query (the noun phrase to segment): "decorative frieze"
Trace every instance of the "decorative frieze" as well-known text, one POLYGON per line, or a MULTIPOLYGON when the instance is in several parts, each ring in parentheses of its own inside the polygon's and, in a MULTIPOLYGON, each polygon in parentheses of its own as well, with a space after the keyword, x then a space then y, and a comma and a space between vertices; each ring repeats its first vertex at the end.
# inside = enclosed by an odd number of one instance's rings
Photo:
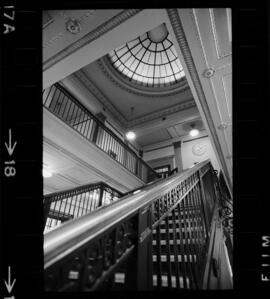
POLYGON ((107 57, 103 57, 97 61, 98 65, 102 71, 110 81, 123 90, 127 91, 126 92, 140 96, 144 96, 152 99, 157 98, 161 98, 170 95, 178 95, 180 92, 190 88, 189 87, 187 81, 185 78, 177 84, 173 85, 174 86, 160 88, 156 87, 144 87, 134 83, 134 88, 130 79, 126 78, 121 74, 117 74, 117 70, 114 69, 110 64, 107 57))

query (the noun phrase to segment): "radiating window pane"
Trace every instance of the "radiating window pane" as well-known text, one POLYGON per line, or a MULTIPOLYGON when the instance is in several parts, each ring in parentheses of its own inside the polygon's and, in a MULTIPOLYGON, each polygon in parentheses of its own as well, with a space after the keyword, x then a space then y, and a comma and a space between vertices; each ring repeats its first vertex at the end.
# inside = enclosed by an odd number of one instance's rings
POLYGON ((154 87, 155 86, 159 86, 170 85, 178 81, 185 76, 182 66, 179 60, 175 49, 171 41, 165 24, 161 24, 161 25, 137 38, 136 38, 122 46, 109 53, 109 57, 115 68, 126 76, 133 79, 135 83, 154 87))

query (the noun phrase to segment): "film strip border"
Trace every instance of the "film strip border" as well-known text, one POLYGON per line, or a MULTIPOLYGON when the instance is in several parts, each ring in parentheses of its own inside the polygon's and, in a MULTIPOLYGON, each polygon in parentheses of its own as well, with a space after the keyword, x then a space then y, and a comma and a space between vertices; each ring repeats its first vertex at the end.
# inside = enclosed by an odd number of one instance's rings
POLYGON ((0 111, 1 115, 0 140, 1 144, 0 149, 1 170, 0 181, 0 218, 1 258, 0 272, 0 298, 20 298, 19 294, 39 293, 43 288, 43 237, 42 233, 43 227, 42 186, 43 182, 42 177, 42 76, 41 72, 42 52, 41 46, 42 38, 42 12, 23 9, 10 1, 7 5, 1 6, 1 102, 0 111))

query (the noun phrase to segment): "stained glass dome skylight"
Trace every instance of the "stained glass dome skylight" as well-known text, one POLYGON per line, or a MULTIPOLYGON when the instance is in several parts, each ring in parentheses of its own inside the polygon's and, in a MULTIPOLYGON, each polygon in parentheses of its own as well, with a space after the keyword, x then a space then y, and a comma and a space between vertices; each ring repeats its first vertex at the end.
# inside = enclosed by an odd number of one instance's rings
POLYGON ((153 87, 162 87, 172 85, 178 82, 185 77, 184 71, 170 37, 165 24, 161 24, 161 25, 137 38, 132 40, 124 45, 110 52, 109 55, 111 61, 114 67, 121 73, 126 76, 129 80, 141 85, 153 87))

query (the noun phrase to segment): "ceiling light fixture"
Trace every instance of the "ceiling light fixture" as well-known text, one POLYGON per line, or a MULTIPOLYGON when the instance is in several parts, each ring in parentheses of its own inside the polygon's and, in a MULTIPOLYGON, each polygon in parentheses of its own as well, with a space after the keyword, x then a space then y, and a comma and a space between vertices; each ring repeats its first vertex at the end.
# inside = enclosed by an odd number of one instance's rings
POLYGON ((189 133, 190 136, 193 137, 197 136, 199 133, 198 129, 196 129, 195 130, 194 125, 195 124, 191 125, 191 129, 189 133))
POLYGON ((51 172, 47 169, 43 169, 43 177, 46 178, 52 177, 52 172, 51 172))
MULTIPOLYGON (((136 136, 135 132, 131 129, 132 130, 129 130, 126 134, 127 141, 128 140, 130 141, 135 140, 136 136)), ((132 119, 133 114, 134 110, 134 107, 131 107, 131 121, 132 119)))
POLYGON ((132 131, 128 131, 126 134, 126 138, 129 140, 134 140, 136 138, 136 134, 132 131))

